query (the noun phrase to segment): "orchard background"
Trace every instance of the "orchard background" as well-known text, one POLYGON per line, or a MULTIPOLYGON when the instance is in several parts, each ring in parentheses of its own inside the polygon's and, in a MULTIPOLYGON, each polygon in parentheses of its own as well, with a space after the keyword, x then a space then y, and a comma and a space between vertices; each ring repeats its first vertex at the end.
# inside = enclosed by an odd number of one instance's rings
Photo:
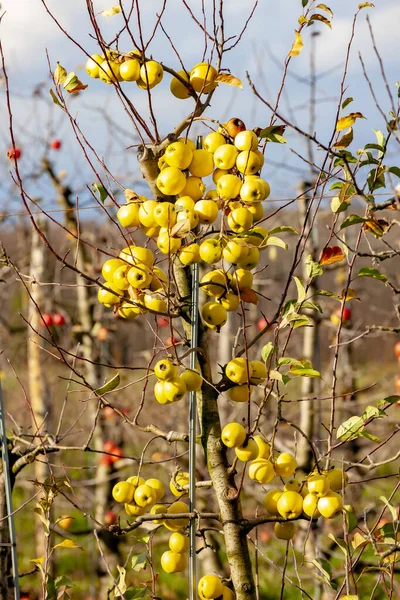
POLYGON ((400 597, 398 568, 400 352, 399 263, 399 121, 397 3, 350 2, 336 7, 309 0, 237 2, 224 0, 95 1, 58 3, 53 0, 3 0, 0 13, 2 177, 0 183, 1 381, 6 432, 2 439, 0 470, 0 599, 117 598, 185 599, 392 599, 400 597), (196 431, 190 437, 190 406, 197 408, 196 431), (7 485, 12 487, 12 520, 7 509, 7 485), (199 310, 192 309, 199 276, 199 310), (14 540, 19 576, 11 566, 14 540), (199 585, 190 576, 188 556, 199 585))

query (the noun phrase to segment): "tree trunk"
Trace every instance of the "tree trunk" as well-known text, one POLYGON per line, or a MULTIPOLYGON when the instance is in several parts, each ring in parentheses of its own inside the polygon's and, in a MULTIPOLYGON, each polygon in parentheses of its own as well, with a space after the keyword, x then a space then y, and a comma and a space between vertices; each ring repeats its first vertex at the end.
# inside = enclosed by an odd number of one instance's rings
POLYGON ((4 544, 10 544, 9 529, 9 525, 7 517, 7 509, 6 502, 5 485, 2 460, 0 458, 0 600, 10 600, 13 596, 13 589, 11 571, 11 547, 4 544))
MULTIPOLYGON (((32 237, 30 275, 32 281, 30 294, 29 313, 31 328, 28 341, 28 353, 29 394, 31 405, 32 433, 37 436, 38 444, 49 428, 50 408, 46 391, 44 373, 42 362, 43 358, 41 347, 44 343, 41 334, 47 330, 41 325, 41 316, 38 307, 42 313, 46 311, 47 299, 45 288, 39 284, 47 280, 48 270, 46 260, 47 250, 37 232, 33 230, 32 237)), ((36 546, 35 551, 37 557, 45 556, 48 544, 44 534, 43 525, 40 519, 36 518, 35 522, 36 532, 36 546)), ((34 465, 35 479, 40 483, 44 483, 50 473, 44 457, 39 460, 36 460, 34 465)), ((46 228, 44 221, 38 221, 38 226, 44 233, 46 228)))

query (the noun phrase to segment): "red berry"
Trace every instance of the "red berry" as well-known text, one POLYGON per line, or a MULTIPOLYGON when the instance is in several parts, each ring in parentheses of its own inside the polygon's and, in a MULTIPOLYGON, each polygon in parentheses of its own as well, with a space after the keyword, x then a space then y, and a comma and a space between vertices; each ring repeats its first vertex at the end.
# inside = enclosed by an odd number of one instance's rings
POLYGON ((63 315, 57 312, 52 315, 53 324, 56 326, 61 326, 65 324, 65 319, 63 315))
MULTIPOLYGON (((342 317, 342 322, 346 322, 351 320, 352 314, 351 309, 347 307, 344 307, 342 317)), ((339 312, 339 317, 340 315, 340 310, 339 312)))
POLYGON ((117 446, 114 442, 110 440, 106 440, 103 444, 103 449, 105 452, 112 453, 117 446))
POLYGON ((112 457, 108 455, 102 455, 99 462, 100 465, 109 466, 112 464, 113 464, 112 457))
POLYGON ((53 319, 51 314, 47 313, 43 313, 40 322, 43 327, 46 326, 50 327, 51 326, 53 325, 53 319))
POLYGON ((103 410, 103 413, 106 419, 113 419, 116 415, 115 411, 114 410, 111 406, 105 406, 103 410))
POLYGON ((115 523, 117 519, 117 516, 115 512, 111 510, 107 511, 106 510, 104 517, 104 523, 107 525, 111 525, 115 523))
POLYGON ((112 456, 110 456, 111 462, 111 463, 115 463, 119 461, 124 455, 123 451, 120 447, 116 446, 115 446, 112 452, 112 456))
POLYGON ((167 348, 177 344, 179 343, 179 340, 173 336, 168 336, 165 341, 165 345, 167 348))
POLYGON ((20 158, 21 154, 21 149, 17 147, 13 148, 10 148, 7 153, 7 156, 12 160, 16 160, 20 158))
POLYGON ((259 331, 261 331, 268 325, 268 321, 263 317, 262 317, 258 320, 257 325, 257 327, 259 331))
POLYGON ((400 357, 400 341, 399 341, 395 343, 394 349, 395 355, 398 357, 400 357))
POLYGON ((161 316, 158 316, 157 319, 157 323, 159 327, 167 327, 169 324, 169 319, 165 317, 161 316))
POLYGON ((51 145, 50 143, 52 149, 56 150, 60 149, 62 144, 61 140, 57 139, 55 139, 51 141, 51 145))

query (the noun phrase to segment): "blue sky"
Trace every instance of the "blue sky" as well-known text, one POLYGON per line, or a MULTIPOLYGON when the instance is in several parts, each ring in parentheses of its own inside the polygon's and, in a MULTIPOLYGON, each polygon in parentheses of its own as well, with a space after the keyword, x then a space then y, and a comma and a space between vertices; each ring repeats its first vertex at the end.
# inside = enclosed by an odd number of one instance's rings
MULTIPOLYGON (((67 120, 49 100, 48 91, 50 84, 47 67, 46 48, 54 67, 57 60, 69 71, 76 71, 89 88, 70 102, 70 107, 88 138, 123 184, 134 188, 136 167, 134 153, 123 149, 136 141, 132 125, 119 104, 112 87, 90 79, 84 71, 85 58, 77 47, 65 38, 45 11, 41 0, 2 0, 1 5, 6 12, 0 30, 10 78, 17 137, 24 151, 21 170, 28 175, 36 171, 39 157, 46 149, 40 140, 48 135, 63 138, 63 150, 54 156, 58 169, 66 169, 68 178, 85 196, 84 187, 95 179, 83 161, 67 120), (39 83, 44 100, 32 97, 32 91, 39 83), (104 113, 115 125, 107 127, 104 122, 104 113)), ((222 121, 237 115, 250 127, 268 125, 270 113, 253 95, 246 82, 247 70, 261 93, 270 101, 274 102, 282 75, 282 63, 292 43, 298 18, 302 11, 300 0, 284 0, 278 3, 271 0, 260 0, 253 19, 240 45, 226 55, 224 66, 244 81, 244 91, 220 85, 207 115, 222 121)), ((334 13, 332 31, 322 24, 306 29, 303 36, 305 47, 300 56, 293 59, 289 71, 298 77, 289 76, 279 110, 287 117, 294 116, 301 128, 308 129, 308 86, 297 78, 308 78, 311 35, 312 30, 318 30, 316 61, 318 74, 333 70, 319 79, 317 93, 316 125, 317 137, 323 141, 328 139, 332 130, 332 118, 336 110, 339 87, 353 16, 359 0, 332 0, 329 4, 334 13)), ((361 52, 383 108, 387 112, 389 107, 376 58, 373 51, 365 17, 369 14, 392 90, 400 76, 398 67, 400 7, 398 0, 375 0, 376 8, 363 10, 360 15, 349 66, 347 95, 355 99, 348 110, 361 111, 367 119, 356 124, 353 150, 373 140, 373 129, 384 129, 384 124, 375 107, 361 70, 357 52, 361 52)), ((265 157, 283 166, 267 165, 262 173, 271 183, 271 197, 280 198, 294 194, 298 180, 308 168, 291 152, 290 147, 304 155, 304 143, 296 134, 288 132, 286 146, 271 145, 265 157)), ((201 60, 204 43, 203 34, 193 23, 180 0, 168 0, 163 23, 188 69, 201 60)), ((68 32, 92 54, 98 49, 90 37, 91 29, 83 0, 48 0, 48 5, 68 32)), ((154 89, 153 97, 156 116, 161 133, 167 133, 192 108, 193 100, 179 101, 169 94, 169 76, 165 76, 164 81, 154 89)), ((249 0, 226 0, 226 36, 238 33, 253 4, 249 0)), ((178 69, 178 60, 160 29, 149 48, 155 59, 178 69)), ((162 5, 161 0, 141 0, 141 9, 145 36, 152 30, 156 14, 162 5)), ((147 95, 134 84, 126 84, 126 89, 133 103, 145 114, 147 110, 147 95)), ((105 38, 111 38, 121 25, 122 17, 118 15, 110 18, 99 17, 105 38)), ((8 135, 3 92, 0 91, 1 146, 8 148, 8 135)), ((51 203, 46 187, 33 183, 28 185, 34 195, 42 195, 51 203)), ((96 12, 111 7, 113 0, 94 0, 96 12)), ((200 1, 192 0, 188 3, 200 18, 200 1)), ((132 48, 126 39, 126 51, 132 48)), ((3 180, 2 191, 8 190, 3 180)))

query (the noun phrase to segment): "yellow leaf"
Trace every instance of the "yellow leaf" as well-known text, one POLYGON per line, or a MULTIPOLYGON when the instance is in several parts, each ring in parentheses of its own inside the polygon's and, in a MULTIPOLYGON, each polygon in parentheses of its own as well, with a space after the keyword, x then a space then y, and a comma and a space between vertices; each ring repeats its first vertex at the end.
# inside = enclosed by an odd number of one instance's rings
POLYGON ((230 74, 223 73, 219 73, 215 80, 216 82, 234 86, 243 89, 243 85, 241 80, 234 76, 230 74))
POLYGON ((29 561, 30 562, 34 564, 41 565, 45 560, 45 556, 41 556, 41 557, 36 558, 29 561))
POLYGON ((318 21, 322 22, 328 26, 330 29, 331 27, 331 23, 326 17, 322 15, 317 13, 317 14, 312 15, 309 20, 309 25, 314 21, 318 21))
POLYGON ((327 6, 324 4, 319 4, 315 7, 323 10, 329 14, 331 18, 333 17, 333 13, 331 9, 327 6))
POLYGON ((116 5, 111 8, 103 11, 100 13, 101 15, 106 17, 113 16, 121 12, 121 10, 120 6, 116 5))
POLYGON ((302 15, 300 15, 300 17, 298 19, 298 23, 301 25, 308 22, 308 19, 302 15))
POLYGON ((77 549, 84 550, 79 546, 72 540, 68 539, 64 539, 61 543, 57 544, 53 547, 53 550, 57 548, 62 548, 77 549))
POLYGON ((346 134, 345 134, 334 144, 334 148, 342 149, 346 148, 350 145, 353 140, 353 130, 351 126, 346 134))
POLYGON ((354 535, 352 542, 351 542, 353 549, 356 549, 361 547, 365 547, 371 543, 371 541, 367 539, 365 539, 362 535, 357 532, 354 535))
POLYGON ((337 123, 336 128, 337 131, 341 131, 347 128, 349 128, 355 123, 356 119, 362 118, 366 118, 359 112, 355 112, 353 113, 349 113, 349 115, 340 118, 337 123))
POLYGON ((56 83, 59 84, 63 84, 67 77, 67 71, 58 63, 57 62, 57 66, 54 72, 54 78, 56 83))
POLYGON ((345 294, 347 294, 346 295, 345 300, 346 302, 354 299, 360 301, 360 299, 357 295, 357 292, 353 289, 349 288, 346 293, 346 292, 345 288, 344 291, 343 289, 340 297, 341 301, 343 299, 345 294))
POLYGON ((294 57, 294 56, 298 56, 302 50, 304 46, 302 39, 302 37, 299 31, 295 30, 295 40, 291 49, 289 53, 289 56, 294 57))
POLYGON ((373 3, 369 2, 363 2, 359 4, 358 9, 360 10, 364 8, 369 7, 373 8, 376 6, 373 3))

